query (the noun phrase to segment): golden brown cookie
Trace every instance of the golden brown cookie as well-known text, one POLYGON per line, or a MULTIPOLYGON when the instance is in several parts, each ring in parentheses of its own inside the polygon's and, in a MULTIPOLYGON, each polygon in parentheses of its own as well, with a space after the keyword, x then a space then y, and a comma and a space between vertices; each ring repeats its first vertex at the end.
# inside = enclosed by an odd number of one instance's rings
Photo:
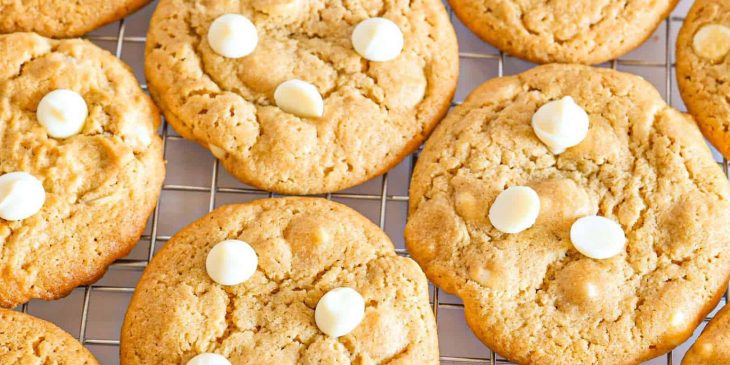
POLYGON ((658 26, 671 12, 678 0, 599 0, 557 1, 529 0, 525 1, 505 0, 449 0, 454 12, 464 24, 485 41, 510 54, 537 63, 569 63, 596 64, 617 58, 636 48, 649 38, 658 26))
POLYGON ((723 0, 698 0, 693 5, 679 33, 677 43, 677 80, 682 97, 690 113, 695 117, 702 132, 725 157, 730 157, 730 2, 723 0))
POLYGON ((58 38, 77 37, 109 23, 116 21, 140 8, 150 2, 150 0, 88 0, 80 1, 58 0, 0 0, 0 33, 29 32, 35 32, 47 37, 58 38))
POLYGON ((214 353, 225 356, 233 364, 382 364, 438 364, 438 348, 435 321, 429 306, 427 280, 416 263, 409 259, 397 256, 389 239, 378 227, 352 209, 340 204, 317 198, 284 198, 260 200, 245 204, 221 207, 177 233, 153 259, 140 280, 126 315, 121 338, 121 364, 184 364, 199 353, 214 353), (337 338, 323 334, 315 323, 315 308, 323 295, 335 287, 351 287, 361 294, 365 303, 365 317, 350 334, 337 338), (252 246, 258 258, 258 268, 249 280, 237 285, 222 286, 212 280, 206 272, 207 255, 217 243, 231 239, 243 240, 252 246))
POLYGON ((458 78, 458 53, 455 34, 441 0, 395 1, 346 1, 250 0, 234 2, 219 0, 205 1, 161 0, 151 22, 146 49, 146 72, 151 94, 171 124, 182 135, 210 149, 228 171, 243 182, 267 190, 292 194, 311 194, 336 191, 358 184, 385 172, 420 145, 448 109, 458 78), (393 61, 369 62, 352 49, 351 34, 359 21, 376 16, 387 18, 396 23, 404 34, 404 49, 393 61), (213 51, 207 40, 209 25, 220 16, 228 13, 243 14, 252 21, 258 32, 258 44, 251 55, 236 59, 224 57, 213 51), (324 98, 324 115, 320 117, 299 117, 278 107, 273 96, 279 84, 297 78, 312 84, 324 98))
POLYGON ((405 230, 408 250, 436 285, 464 299, 466 320, 478 337, 491 349, 520 364, 635 364, 663 353, 683 342, 722 296, 730 271, 730 226, 717 223, 730 220, 730 185, 717 165, 692 119, 667 105, 653 87, 640 77, 611 70, 573 65, 544 65, 515 76, 494 79, 475 89, 462 105, 453 109, 429 139, 416 165, 411 185, 409 219, 405 230), (569 95, 588 115, 590 122, 585 140, 555 156, 535 134, 530 121, 538 108, 569 95), (517 234, 502 233, 490 224, 490 207, 499 193, 511 186, 529 186, 539 195, 539 213, 533 226, 517 234), (615 257, 598 260, 589 258, 572 246, 571 229, 578 218, 598 214, 619 224, 628 241, 615 257))
POLYGON ((70 335, 53 324, 26 314, 9 310, 0 309, 0 364, 9 365, 49 364, 60 365, 99 365, 91 353, 70 335))
POLYGON ((730 349, 727 344, 730 344, 730 306, 725 305, 707 325, 699 337, 683 358, 682 365, 705 365, 730 364, 730 349))
MULTIPOLYGON (((39 180, 45 191, 45 202, 39 212, 21 221, 0 220, 0 307, 12 307, 34 298, 53 299, 64 296, 76 286, 96 281, 114 260, 126 255, 137 242, 158 197, 165 171, 160 140, 156 131, 160 122, 158 112, 149 97, 145 95, 127 66, 109 53, 84 40, 52 40, 30 33, 15 33, 0 37, 0 175, 12 172, 25 172, 39 180), (40 100, 56 89, 69 89, 79 94, 88 106, 88 115, 80 132, 67 138, 52 138, 36 116, 40 100)), ((0 191, 0 200, 4 199, 6 191, 0 191)), ((7 200, 0 204, 5 210, 7 200)))

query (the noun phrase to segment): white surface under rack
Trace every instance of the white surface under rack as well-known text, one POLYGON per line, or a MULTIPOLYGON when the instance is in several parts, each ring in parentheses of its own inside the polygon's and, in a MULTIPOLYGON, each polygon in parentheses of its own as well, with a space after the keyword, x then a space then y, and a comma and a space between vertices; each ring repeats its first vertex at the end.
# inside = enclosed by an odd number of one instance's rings
MULTIPOLYGON (((18 309, 53 322, 75 336, 94 353, 103 365, 119 364, 119 336, 124 315, 135 286, 151 257, 177 231, 217 206, 274 196, 273 194, 241 184, 224 171, 210 153, 192 142, 183 139, 164 122, 161 132, 163 137, 168 172, 160 199, 141 241, 128 257, 117 261, 100 281, 90 286, 77 288, 66 298, 51 302, 34 300, 18 309)), ((403 233, 407 213, 409 180, 416 157, 414 153, 387 174, 345 191, 326 195, 330 199, 343 203, 354 208, 383 228, 393 241, 400 254, 407 255, 403 241, 403 233)), ((674 63, 674 47, 677 33, 693 0, 682 0, 669 19, 663 22, 652 37, 636 51, 602 66, 641 75, 655 85, 669 103, 680 110, 686 110, 677 90, 674 63)), ((462 301, 431 286, 431 300, 437 319, 442 364, 510 364, 507 360, 492 352, 477 340, 464 322, 462 301)), ((484 81, 498 76, 516 74, 532 67, 530 63, 508 56, 478 39, 450 13, 459 38, 461 75, 454 102, 458 103, 473 89, 484 81)), ((144 44, 150 17, 157 5, 156 1, 138 12, 120 21, 89 34, 87 38, 116 55, 132 67, 141 84, 146 85, 143 68, 144 44)), ((680 364, 683 355, 715 311, 713 311, 688 342, 671 352, 645 364, 680 364)), ((729 163, 713 150, 716 159, 727 175, 729 163)), ((727 294, 720 305, 727 302, 727 294)))

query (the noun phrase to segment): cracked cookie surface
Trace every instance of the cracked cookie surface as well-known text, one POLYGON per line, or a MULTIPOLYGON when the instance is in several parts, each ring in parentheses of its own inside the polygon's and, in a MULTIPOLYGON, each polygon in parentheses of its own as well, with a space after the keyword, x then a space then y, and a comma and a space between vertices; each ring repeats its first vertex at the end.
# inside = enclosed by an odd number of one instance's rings
POLYGON ((252 364, 438 364, 438 348, 435 321, 429 305, 427 280, 417 264, 410 259, 397 256, 389 239, 379 228, 358 213, 343 205, 318 198, 283 198, 260 200, 245 204, 221 207, 177 233, 153 259, 140 280, 126 315, 121 338, 121 364, 183 364, 198 353, 213 352, 226 356, 233 365, 252 364), (366 304, 364 319, 354 331, 344 337, 332 338, 322 333, 315 324, 314 310, 320 298, 334 287, 351 287, 361 294, 366 304), (206 255, 214 245, 226 239, 240 239, 250 244, 259 256, 258 270, 247 282, 233 286, 219 286, 208 277, 205 267, 206 255))
POLYGON ((554 1, 534 0, 449 0, 454 12, 464 24, 485 41, 510 54, 537 63, 567 63, 598 64, 618 57, 636 48, 651 36, 662 20, 668 16, 678 1, 674 0, 563 0, 554 1))
POLYGON ((147 4, 151 0, 106 0, 100 1, 38 0, 0 0, 0 33, 29 32, 35 32, 47 37, 56 38, 78 37, 102 26, 120 19, 147 4))
POLYGON ((464 103, 453 109, 428 140, 415 168, 410 193, 410 212, 405 234, 409 251, 434 283, 464 300, 466 320, 479 338, 493 350, 520 364, 634 364, 665 352, 682 343, 719 300, 730 273, 730 227, 718 223, 730 220, 730 186, 690 117, 669 107, 650 84, 636 76, 605 69, 571 65, 546 65, 518 75, 490 80, 471 93, 464 103), (559 155, 553 155, 532 131, 531 117, 541 105, 570 95, 589 114, 590 126, 586 139, 559 155), (580 254, 570 243, 570 226, 578 218, 596 213, 620 223, 627 237, 626 251, 607 260, 594 260, 580 254), (540 213, 534 226, 517 234, 502 234, 489 223, 488 209, 500 191, 514 185, 530 185, 540 196, 540 213))
POLYGON ((41 181, 46 193, 45 203, 40 212, 22 221, 0 221, 0 307, 12 307, 34 298, 55 299, 65 295, 76 286, 93 282, 100 277, 114 260, 127 254, 138 241, 159 194, 165 171, 162 155, 162 144, 156 130, 160 122, 158 112, 149 97, 145 95, 127 66, 110 54, 87 41, 77 40, 51 40, 28 32, 0 36, 0 174, 21 171, 30 173, 41 181), (82 96, 88 106, 89 114, 80 133, 65 139, 51 138, 36 117, 38 102, 49 92, 61 88, 72 89, 82 96))
POLYGON ((360 0, 356 1, 292 0, 202 1, 162 0, 153 16, 148 36, 145 65, 151 93, 169 121, 180 134, 210 149, 228 171, 243 182, 267 190, 291 194, 311 194, 336 191, 358 184, 387 171, 421 143, 448 109, 458 78, 458 52, 455 34, 440 0, 360 0), (404 50, 396 59, 386 62, 368 62, 354 51, 350 39, 353 29, 360 21, 373 16, 387 17, 398 25, 405 36, 404 50), (253 54, 240 59, 227 59, 211 51, 206 35, 211 21, 225 13, 240 13, 252 20, 258 30, 259 42, 253 54), (324 98, 324 116, 320 118, 301 118, 283 111, 275 105, 273 93, 278 85, 290 79, 300 79, 314 84, 324 98))
POLYGON ((730 363, 730 348, 727 347, 730 342, 730 306, 726 306, 721 309, 707 325, 696 341, 685 355, 682 361, 682 365, 702 365, 725 364, 730 363))
POLYGON ((697 53, 693 46, 693 40, 696 33, 704 26, 710 24, 717 24, 730 27, 730 3, 723 0, 698 0, 694 4, 687 16, 679 33, 677 43, 677 80, 681 95, 689 111, 696 119, 700 128, 711 143, 726 157, 730 158, 730 51, 720 59, 716 60, 705 59, 697 53))
POLYGON ((69 334, 53 324, 26 314, 9 310, 0 309, 0 362, 4 365, 35 365, 43 364, 66 365, 99 365, 91 353, 69 334))

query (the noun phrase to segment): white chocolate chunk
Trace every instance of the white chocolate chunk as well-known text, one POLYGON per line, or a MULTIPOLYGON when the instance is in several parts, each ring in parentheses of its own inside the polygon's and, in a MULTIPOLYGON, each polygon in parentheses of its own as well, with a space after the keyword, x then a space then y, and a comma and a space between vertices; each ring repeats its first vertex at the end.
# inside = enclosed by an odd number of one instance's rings
POLYGON ((38 121, 46 128, 48 135, 54 138, 67 138, 79 133, 83 128, 86 119, 88 115, 88 107, 83 97, 74 91, 66 89, 57 89, 45 95, 39 102, 36 113, 38 121))
POLYGON ((207 36, 208 42, 213 51, 222 56, 229 58, 240 58, 251 54, 256 48, 258 41, 258 36, 257 31, 253 23, 245 16, 238 14, 224 14, 213 21, 210 26, 207 36))
POLYGON ((626 238, 622 227, 617 223, 610 219, 600 216, 586 216, 575 221, 571 227, 570 234, 571 241, 576 249, 585 256, 595 259, 605 259, 613 257, 621 253, 624 249, 626 242, 626 238))
POLYGON ((693 40, 693 47, 695 51, 700 57, 711 60, 716 61, 721 59, 730 52, 730 27, 720 24, 707 24, 695 33, 693 40))
POLYGON ((225 357, 221 355, 212 353, 201 353, 188 361, 185 365, 231 365, 230 361, 225 357))
POLYGON ((714 345, 711 343, 706 342, 702 344, 701 344, 698 351, 706 357, 711 357, 714 351, 714 345))
POLYGON ((225 158, 226 156, 226 151, 223 149, 213 144, 209 144, 209 149, 214 156, 218 159, 220 160, 225 158))
POLYGON ((132 148, 137 149, 143 149, 150 145, 152 141, 151 132, 148 127, 142 124, 134 123, 136 124, 129 123, 124 126, 122 130, 122 134, 124 139, 132 148))
POLYGON ((364 318, 365 303, 363 298, 356 290, 345 287, 341 287, 330 290, 319 301, 316 307, 315 314, 315 321, 319 329, 326 334, 332 337, 338 337, 346 335, 355 329, 364 318))
POLYGON ((284 111, 302 117, 321 117, 324 113, 324 103, 322 97, 317 89, 314 85, 304 81, 296 79, 292 79, 281 83, 276 89, 274 95, 275 101, 278 107, 284 111))
POLYGON ((586 293, 588 298, 594 299, 598 298, 600 293, 597 285, 593 283, 589 282, 588 281, 585 285, 586 293))
POLYGON ((44 188, 41 182, 32 175, 25 172, 12 172, 0 176, 0 218, 10 221, 17 221, 25 219, 37 213, 42 207, 45 201, 46 195, 44 188))
POLYGON ((549 102, 539 108, 532 118, 532 126, 534 131, 537 136, 550 150, 554 154, 559 154, 565 151, 565 149, 579 144, 586 136, 589 128, 589 119, 588 115, 583 108, 576 104, 572 97, 566 96, 559 100, 549 102))
POLYGON ((356 52, 366 59, 371 61, 382 62, 393 60, 401 53, 404 43, 404 37, 399 27, 393 22, 385 18, 377 17, 362 20, 354 29, 351 37, 352 45, 356 52))
POLYGON ((677 311, 673 313, 670 317, 670 325, 674 328, 685 328, 687 324, 687 317, 683 311, 678 309, 677 311))
POLYGON ((254 250, 248 243, 238 240, 224 240, 213 247, 208 254, 206 261, 206 269, 210 278, 217 283, 223 285, 236 285, 244 282, 250 278, 256 271, 258 263, 258 258, 254 250))
POLYGON ((540 210, 540 202, 538 194, 531 187, 521 186, 515 186, 507 189, 499 194, 489 209, 489 219, 492 225, 501 232, 513 234, 518 233, 534 225, 540 210))

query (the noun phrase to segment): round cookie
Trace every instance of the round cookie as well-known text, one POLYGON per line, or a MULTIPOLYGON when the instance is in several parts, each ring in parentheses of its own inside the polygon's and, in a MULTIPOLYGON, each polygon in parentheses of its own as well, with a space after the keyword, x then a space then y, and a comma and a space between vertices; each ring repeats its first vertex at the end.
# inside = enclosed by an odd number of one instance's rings
POLYGON ((67 365, 100 365, 91 353, 70 335, 53 324, 26 314, 10 310, 0 309, 0 363, 7 365, 46 364, 67 365))
POLYGON ((35 32, 47 37, 58 38, 79 37, 93 30, 118 20, 128 15, 147 4, 151 0, 114 0, 92 1, 44 0, 0 0, 0 33, 35 32))
POLYGON ((727 347, 730 342, 730 306, 724 306, 707 325, 696 341, 685 355, 682 361, 682 365, 701 365, 726 364, 730 363, 730 349, 727 347))
POLYGON ((405 230, 408 250, 436 285, 463 298, 467 323, 487 346, 519 364, 633 364, 659 355, 683 342, 722 296, 730 271, 730 227, 716 223, 730 220, 730 185, 715 162, 691 118, 669 107, 651 85, 639 77, 611 70, 572 65, 544 65, 515 76, 492 79, 473 91, 463 104, 453 109, 428 140, 416 166, 411 185, 409 219, 405 230), (588 114, 590 122, 585 140, 555 156, 533 131, 531 119, 540 106, 570 95, 588 114), (616 257, 600 260, 588 258, 572 246, 571 229, 578 218, 598 214, 619 224, 628 242, 616 257), (516 234, 504 234, 490 225, 490 205, 505 188, 522 185, 532 188, 539 196, 539 213, 533 226, 516 234))
POLYGON ((95 29, 118 20, 147 4, 151 0, 115 0, 93 1, 43 0, 0 0, 0 33, 29 32, 35 32, 47 37, 56 38, 78 37, 95 29))
POLYGON ((677 43, 677 79, 681 95, 690 113, 695 117, 700 128, 709 141, 726 157, 730 158, 730 3, 722 0, 699 0, 694 3, 679 33, 677 43), (708 43, 701 42, 697 36, 708 26, 718 28, 717 38, 710 37, 708 43))
MULTIPOLYGON (((13 307, 34 298, 53 299, 64 296, 76 286, 96 281, 115 259, 125 256, 137 242, 155 205, 165 173, 161 141, 156 131, 160 122, 158 112, 150 98, 144 94, 128 67, 109 53, 84 40, 52 40, 30 33, 15 33, 0 37, 0 175, 21 171, 30 174, 41 182, 45 191, 45 202, 39 212, 21 221, 0 220, 0 307, 13 307), (79 94, 87 104, 88 115, 79 133, 63 139, 49 137, 49 131, 38 121, 37 108, 44 96, 57 89, 70 89, 79 94)), ((59 112, 68 111, 69 105, 62 105, 59 112)))
POLYGON ((671 12, 679 0, 602 0, 554 1, 530 0, 526 1, 504 0, 449 0, 454 12, 464 24, 485 41, 510 54, 537 63, 568 63, 597 64, 617 58, 636 48, 649 38, 658 26, 671 12))
POLYGON ((417 264, 410 259, 397 256, 389 239, 376 225, 346 206, 318 198, 280 198, 254 201, 246 204, 221 207, 187 227, 173 237, 153 259, 140 280, 126 315, 121 338, 121 364, 184 364, 197 354, 205 352, 223 355, 234 365, 271 363, 284 364, 339 364, 360 363, 439 364, 435 321, 429 305, 427 280, 417 264), (326 336, 315 323, 315 309, 325 293, 336 287, 349 287, 360 293, 365 301, 365 317, 351 333, 339 338, 326 336), (218 285, 206 273, 207 255, 218 242, 231 239, 243 240, 252 246, 258 257, 258 267, 253 276, 242 284, 227 286, 218 285))
POLYGON ((356 185, 387 171, 420 145, 450 106, 458 75, 458 50, 454 30, 440 0, 395 1, 387 0, 383 2, 353 1, 248 0, 233 2, 221 0, 207 1, 205 5, 183 0, 162 0, 151 21, 146 50, 146 72, 151 94, 171 124, 183 136, 209 148, 227 170, 244 183, 275 192, 301 195, 336 191, 356 185), (403 31, 404 49, 393 61, 369 62, 353 50, 351 36, 356 25, 366 18, 378 16, 392 20, 403 31), (225 58, 212 50, 206 38, 210 24, 220 16, 229 13, 244 14, 256 26, 259 40, 254 52, 243 58, 225 58), (278 85, 297 78, 313 84, 324 99, 324 115, 320 117, 299 117, 278 107, 274 95, 278 85))

